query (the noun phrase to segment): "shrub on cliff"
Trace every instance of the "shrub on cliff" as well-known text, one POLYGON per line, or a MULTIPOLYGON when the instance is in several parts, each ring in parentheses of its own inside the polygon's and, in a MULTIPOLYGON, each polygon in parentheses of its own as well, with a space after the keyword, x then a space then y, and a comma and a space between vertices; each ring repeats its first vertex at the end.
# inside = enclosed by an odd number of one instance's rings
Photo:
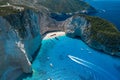
POLYGON ((110 48, 108 49, 112 51, 110 52, 119 52, 120 40, 120 33, 118 29, 117 31, 117 28, 111 23, 105 20, 98 17, 95 17, 85 16, 87 20, 91 23, 90 33, 90 37, 91 39, 96 41, 108 48, 110 48))

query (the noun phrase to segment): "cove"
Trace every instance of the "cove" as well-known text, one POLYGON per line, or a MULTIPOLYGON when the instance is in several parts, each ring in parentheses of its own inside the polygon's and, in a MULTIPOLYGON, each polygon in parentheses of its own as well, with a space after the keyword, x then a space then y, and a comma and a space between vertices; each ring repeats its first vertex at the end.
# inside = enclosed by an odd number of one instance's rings
POLYGON ((33 71, 33 73, 31 77, 27 77, 22 80, 119 80, 120 78, 120 59, 94 50, 90 48, 82 41, 77 39, 73 39, 66 36, 64 32, 58 32, 56 33, 51 33, 47 35, 46 36, 42 41, 42 45, 37 57, 33 63, 32 65, 33 71), (57 34, 63 34, 58 36, 57 35, 57 34))

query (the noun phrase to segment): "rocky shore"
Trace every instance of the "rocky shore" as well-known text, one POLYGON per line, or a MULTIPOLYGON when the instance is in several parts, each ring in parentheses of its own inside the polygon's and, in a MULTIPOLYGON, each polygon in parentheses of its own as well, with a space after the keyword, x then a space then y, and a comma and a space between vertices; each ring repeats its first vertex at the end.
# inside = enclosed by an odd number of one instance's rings
MULTIPOLYGON (((32 59, 34 54, 40 47, 42 38, 48 33, 54 31, 61 31, 65 32, 68 37, 70 37, 74 38, 78 37, 84 41, 89 46, 97 50, 104 51, 102 52, 108 53, 112 55, 120 56, 120 33, 115 27, 115 26, 108 22, 104 20, 99 18, 86 16, 82 15, 75 15, 74 17, 72 14, 70 18, 66 18, 66 20, 58 21, 56 19, 52 18, 50 12, 44 7, 34 5, 34 7, 27 7, 22 5, 22 8, 24 8, 24 10, 21 10, 12 8, 12 9, 8 7, 0 7, 0 11, 3 12, 0 16, 0 46, 1 44, 0 51, 1 49, 0 56, 0 62, 1 60, 0 67, 0 80, 13 80, 13 78, 9 79, 12 74, 19 73, 21 74, 22 72, 27 73, 32 73, 31 61, 33 61, 32 59), (6 14, 8 13, 8 10, 10 10, 10 14, 6 14), (109 27, 104 29, 104 27, 107 27, 107 26, 109 27), (103 25, 100 24, 104 23, 103 25), (95 27, 98 26, 97 28, 95 27), (100 32, 99 30, 100 28, 100 32), (102 31, 103 29, 103 33, 102 31)), ((17 74, 13 76, 15 77, 18 76, 17 74)), ((19 5, 14 5, 19 7, 21 6, 19 5)))
POLYGON ((120 34, 119 30, 117 30, 115 26, 109 22, 105 20, 98 17, 92 17, 84 15, 78 15, 74 16, 68 19, 64 22, 65 31, 67 36, 75 38, 78 37, 82 40, 92 48, 94 48, 96 50, 103 51, 101 52, 107 53, 111 55, 120 56, 120 34))

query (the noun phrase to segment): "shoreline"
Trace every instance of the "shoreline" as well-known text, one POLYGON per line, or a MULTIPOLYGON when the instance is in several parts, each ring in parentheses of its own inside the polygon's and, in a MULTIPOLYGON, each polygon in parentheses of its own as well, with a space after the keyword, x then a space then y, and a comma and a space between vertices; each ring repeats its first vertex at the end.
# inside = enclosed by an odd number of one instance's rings
POLYGON ((48 33, 44 36, 42 40, 45 40, 54 38, 65 35, 65 32, 60 31, 58 32, 52 32, 48 33))

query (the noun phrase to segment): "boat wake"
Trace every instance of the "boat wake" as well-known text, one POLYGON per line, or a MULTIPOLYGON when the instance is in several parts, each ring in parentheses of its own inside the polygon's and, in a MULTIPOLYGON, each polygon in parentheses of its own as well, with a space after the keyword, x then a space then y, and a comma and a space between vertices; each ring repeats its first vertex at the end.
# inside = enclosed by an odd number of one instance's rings
POLYGON ((105 13, 107 11, 104 9, 98 9, 99 13, 105 13))
POLYGON ((100 67, 96 65, 94 65, 94 64, 79 58, 74 56, 68 55, 69 58, 73 61, 83 66, 88 68, 89 69, 98 73, 104 77, 105 77, 105 80, 119 80, 117 79, 112 75, 100 67))

